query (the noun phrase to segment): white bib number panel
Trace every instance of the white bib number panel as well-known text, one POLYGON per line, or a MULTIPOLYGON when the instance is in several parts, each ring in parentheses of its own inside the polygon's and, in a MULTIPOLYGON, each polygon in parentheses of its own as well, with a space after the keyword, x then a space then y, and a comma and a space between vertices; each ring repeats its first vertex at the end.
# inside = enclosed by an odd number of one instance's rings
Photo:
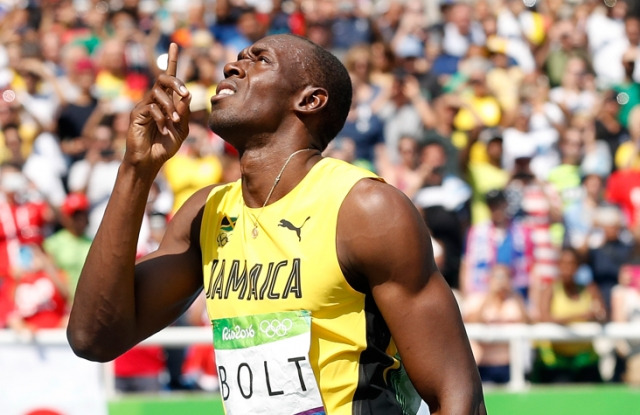
POLYGON ((324 415, 325 411, 317 382, 309 361, 311 314, 307 311, 292 311, 212 320, 215 353, 221 393, 227 415, 265 414, 274 415, 324 415))

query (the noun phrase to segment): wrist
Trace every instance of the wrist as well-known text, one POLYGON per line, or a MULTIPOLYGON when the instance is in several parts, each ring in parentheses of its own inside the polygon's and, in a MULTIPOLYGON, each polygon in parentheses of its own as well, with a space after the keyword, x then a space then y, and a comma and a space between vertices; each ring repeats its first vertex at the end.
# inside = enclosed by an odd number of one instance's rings
POLYGON ((156 167, 149 163, 144 163, 137 161, 131 161, 125 157, 120 165, 118 172, 118 176, 119 180, 129 184, 135 188, 139 188, 141 190, 145 188, 149 189, 154 181, 161 167, 156 167))

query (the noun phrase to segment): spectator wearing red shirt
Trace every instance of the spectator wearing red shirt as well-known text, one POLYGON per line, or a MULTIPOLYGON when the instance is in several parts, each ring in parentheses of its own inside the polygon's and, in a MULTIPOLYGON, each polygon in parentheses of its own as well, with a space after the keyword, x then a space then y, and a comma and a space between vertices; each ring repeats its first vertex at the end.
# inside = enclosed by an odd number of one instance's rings
POLYGON ((12 269, 13 285, 11 290, 13 303, 13 307, 8 316, 8 327, 21 332, 31 333, 39 329, 65 327, 68 313, 68 306, 69 290, 63 274, 53 263, 40 246, 33 244, 20 245, 17 265, 12 269))
POLYGON ((15 265, 11 263, 13 259, 18 258, 18 251, 20 244, 32 244, 41 245, 47 232, 48 226, 53 223, 54 214, 50 206, 40 196, 30 184, 28 180, 20 171, 20 167, 12 164, 3 164, 0 168, 0 277, 6 276, 10 274, 11 267, 15 265))

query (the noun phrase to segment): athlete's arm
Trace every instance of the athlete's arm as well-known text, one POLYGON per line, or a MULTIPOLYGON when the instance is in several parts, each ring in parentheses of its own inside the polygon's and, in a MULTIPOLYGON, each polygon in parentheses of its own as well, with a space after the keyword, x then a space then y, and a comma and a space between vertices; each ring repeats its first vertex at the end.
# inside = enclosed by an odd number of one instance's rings
POLYGON ((390 185, 375 180, 361 180, 348 195, 340 209, 337 234, 338 254, 341 265, 352 283, 370 291, 391 332, 412 383, 429 406, 432 414, 485 414, 481 382, 457 304, 450 289, 434 263, 430 236, 424 221, 409 199, 390 185))
POLYGON ((198 237, 198 220, 206 195, 204 191, 192 198, 170 223, 159 251, 136 264, 136 247, 140 228, 150 188, 163 163, 176 152, 188 133, 189 106, 190 96, 183 83, 175 77, 177 61, 177 45, 171 45, 169 53, 169 66, 166 73, 160 76, 150 91, 132 112, 124 158, 120 166, 114 188, 102 221, 87 257, 77 288, 67 331, 69 342, 76 354, 91 360, 105 361, 113 359, 140 341, 169 324, 186 309, 202 286, 198 237))

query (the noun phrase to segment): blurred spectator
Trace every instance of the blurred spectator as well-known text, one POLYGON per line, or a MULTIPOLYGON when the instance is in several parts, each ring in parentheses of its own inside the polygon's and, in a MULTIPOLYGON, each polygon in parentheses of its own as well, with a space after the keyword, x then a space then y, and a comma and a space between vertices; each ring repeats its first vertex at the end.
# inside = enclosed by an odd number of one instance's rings
POLYGON ((565 227, 564 244, 573 248, 582 250, 586 246, 590 246, 599 243, 595 234, 595 219, 598 208, 606 204, 604 200, 604 182, 601 176, 594 174, 589 174, 581 177, 581 185, 578 198, 575 200, 564 209, 564 223, 565 227), (595 235, 596 242, 593 240, 595 235))
POLYGON ((370 16, 362 8, 361 2, 350 0, 341 0, 337 2, 337 9, 334 17, 332 20, 332 26, 333 48, 335 53, 341 54, 342 51, 346 51, 357 44, 370 43, 373 39, 374 31, 370 16))
POLYGON ((405 2, 401 0, 391 0, 384 2, 377 2, 374 9, 378 17, 373 21, 376 26, 376 31, 379 32, 384 43, 390 43, 393 37, 398 31, 401 25, 404 10, 405 2))
POLYGON ((445 263, 441 271, 451 287, 455 289, 459 288, 459 280, 460 260, 463 250, 464 235, 469 224, 469 208, 471 189, 464 181, 455 176, 445 173, 446 155, 443 145, 435 141, 426 144, 422 149, 420 165, 418 169, 422 177, 422 185, 413 198, 415 204, 422 212, 433 237, 442 243, 445 253, 445 263))
MULTIPOLYGON (((543 292, 541 307, 541 321, 565 325, 577 322, 605 322, 608 317, 599 290, 594 283, 583 285, 577 281, 576 275, 580 265, 579 253, 572 249, 566 248, 561 251, 558 265, 559 273, 559 280, 546 286, 543 292)), ((564 342, 542 342, 537 354, 530 380, 537 383, 565 382, 584 382, 593 383, 602 381, 599 368, 599 356, 595 351, 591 341, 564 342)))
POLYGON ((545 39, 545 28, 544 17, 527 7, 524 2, 517 0, 506 0, 494 19, 495 30, 487 30, 487 20, 492 18, 488 17, 483 20, 487 42, 490 49, 502 49, 509 56, 517 62, 518 66, 522 68, 525 73, 530 73, 534 68, 535 64, 532 45, 537 48, 545 39))
MULTIPOLYGON (((57 76, 57 80, 64 97, 63 103, 68 103, 76 101, 80 93, 80 89, 78 83, 80 73, 77 72, 79 62, 88 60, 93 62, 88 50, 84 45, 72 42, 62 46, 60 54, 60 72, 57 76)), ((96 69, 94 63, 94 70, 96 69)), ((93 81, 91 86, 93 88, 93 81)))
POLYGON ((495 129, 483 129, 479 134, 470 134, 465 148, 460 154, 461 170, 466 173, 466 178, 472 188, 471 219, 473 224, 481 223, 488 219, 490 214, 486 201, 486 196, 491 190, 504 189, 510 177, 509 172, 502 168, 503 146, 502 131, 495 129))
MULTIPOLYGON (((411 41, 405 40, 398 46, 395 56, 395 66, 400 74, 404 73, 406 77, 411 77, 416 79, 419 88, 414 89, 420 92, 420 95, 429 102, 433 99, 441 95, 443 91, 443 87, 437 75, 433 70, 432 60, 433 58, 427 55, 427 47, 418 41, 411 41)), ((425 125, 432 125, 434 121, 424 121, 425 125)))
POLYGON ((593 108, 596 103, 597 97, 592 75, 588 71, 587 63, 585 59, 581 57, 573 56, 567 60, 560 84, 552 88, 549 93, 549 97, 551 101, 559 105, 567 118, 581 112, 587 112, 593 108))
MULTIPOLYGON (((590 52, 593 57, 594 67, 598 78, 603 78, 602 70, 606 71, 608 63, 602 61, 602 56, 606 57, 607 52, 611 47, 614 44, 625 37, 625 24, 624 20, 628 10, 628 3, 625 1, 617 1, 610 6, 593 2, 593 8, 587 19, 585 27, 588 39, 590 52)), ((599 86, 606 86, 608 79, 598 79, 599 86)))
MULTIPOLYGON (((390 92, 390 96, 381 111, 380 117, 384 122, 383 136, 386 143, 387 151, 392 160, 396 160, 397 147, 399 141, 402 136, 409 135, 422 138, 425 128, 421 114, 418 108, 412 103, 411 98, 407 93, 406 86, 407 81, 416 85, 417 81, 402 70, 398 70, 394 72, 394 79, 390 92)), ((417 95, 412 97, 420 99, 417 95)), ((416 88, 412 89, 415 93, 416 88)))
POLYGON ((28 337, 38 329, 65 327, 68 310, 69 286, 63 274, 58 269, 38 244, 25 244, 20 246, 18 256, 18 261, 12 270, 13 284, 12 290, 13 294, 14 308, 8 317, 8 326, 28 337))
POLYGON ((8 164, 1 164, 0 169, 0 236, 0 275, 6 276, 11 275, 11 270, 19 259, 19 245, 30 244, 41 245, 49 231, 54 221, 54 214, 52 209, 41 197, 21 171, 19 166, 8 164))
POLYGON ((618 277, 621 266, 629 261, 633 252, 633 241, 625 230, 624 219, 619 209, 615 206, 604 206, 597 208, 595 216, 595 225, 601 232, 601 240, 599 244, 588 249, 588 263, 593 272, 593 279, 602 294, 607 310, 610 310, 610 302, 612 289, 618 282, 618 277))
MULTIPOLYGON (((620 144, 628 139, 627 122, 626 115, 623 120, 621 116, 621 106, 618 102, 616 93, 612 90, 608 90, 603 92, 600 98, 600 102, 595 112, 595 122, 596 138, 607 143, 610 155, 614 158, 620 144)), ((615 160, 612 164, 612 172, 615 168, 615 160)))
POLYGON ((417 170, 419 161, 419 145, 418 140, 414 137, 406 135, 400 138, 398 145, 398 152, 400 156, 400 161, 396 163, 382 163, 379 173, 386 181, 405 193, 410 198, 412 198, 421 185, 421 176, 417 170))
POLYGON ((9 162, 22 164, 30 154, 35 137, 41 132, 40 128, 27 122, 23 122, 24 116, 20 102, 16 98, 15 93, 12 89, 8 89, 3 92, 3 99, 0 103, 0 127, 2 128, 0 138, 0 162, 9 162), (10 131, 8 137, 5 137, 5 129, 10 131))
POLYGON ((596 136, 596 126, 594 117, 590 114, 585 114, 581 113, 575 115, 572 119, 571 125, 578 130, 581 134, 583 145, 583 153, 580 165, 580 171, 582 175, 595 174, 605 177, 609 175, 613 168, 613 155, 610 150, 609 144, 604 140, 600 139, 596 136))
MULTIPOLYGON (((633 47, 637 50, 640 45, 640 17, 629 13, 624 19, 624 35, 614 38, 598 51, 594 53, 593 62, 600 86, 609 87, 613 85, 622 83, 625 77, 625 70, 623 62, 623 55, 633 47)), ((632 79, 636 82, 640 82, 640 69, 638 63, 638 56, 636 53, 635 58, 636 62, 632 69, 632 79)), ((598 30, 603 31, 602 27, 598 30)))
MULTIPOLYGON (((520 323, 526 323, 530 322, 524 299, 512 286, 510 270, 508 265, 494 265, 491 269, 488 283, 488 292, 475 293, 465 298, 464 305, 464 321, 470 323, 480 323, 494 325, 520 323)), ((474 342, 472 346, 482 381, 500 384, 508 383, 510 379, 510 352, 508 343, 492 343, 474 342)))
MULTIPOLYGON (((521 66, 514 64, 512 59, 507 55, 508 49, 508 45, 496 40, 487 44, 491 66, 487 73, 487 85, 492 94, 497 100, 501 108, 504 113, 512 113, 518 105, 520 88, 524 80, 526 73, 521 66)), ((526 48, 520 48, 526 50, 526 48)))
POLYGON ((53 213, 47 204, 39 200, 29 200, 29 183, 21 172, 19 167, 11 164, 1 164, 0 169, 0 327, 6 327, 8 316, 14 306, 13 295, 14 288, 13 271, 19 264, 20 246, 24 244, 40 244, 45 237, 47 225, 53 222, 53 213))
POLYGON ((351 77, 354 90, 354 99, 359 106, 366 106, 371 114, 377 114, 389 97, 390 91, 390 84, 383 84, 379 83, 372 78, 373 64, 371 47, 367 44, 358 44, 350 48, 346 53, 344 57, 344 64, 351 77))
POLYGON ((226 51, 225 62, 235 59, 240 51, 247 47, 257 40, 265 35, 267 28, 254 7, 227 0, 216 1, 216 24, 213 31, 215 38, 220 40, 226 51))
POLYGON ((34 186, 44 199, 55 209, 59 209, 66 195, 65 182, 65 177, 68 170, 68 166, 59 144, 57 137, 48 132, 42 132, 34 141, 32 150, 25 161, 22 169, 25 176, 32 182, 34 186))
POLYGON ((549 81, 546 76, 532 75, 533 83, 523 83, 520 90, 521 102, 515 113, 509 114, 510 122, 505 125, 512 127, 510 134, 515 130, 526 132, 526 136, 532 139, 536 147, 536 153, 532 162, 532 169, 538 178, 546 179, 548 172, 560 162, 557 147, 559 139, 566 127, 568 120, 564 115, 560 106, 549 98, 549 81))
POLYGON ((432 119, 431 124, 426 123, 426 113, 421 115, 423 119, 423 124, 426 130, 421 141, 422 145, 434 141, 440 143, 444 148, 446 155, 445 171, 447 174, 460 175, 464 174, 464 168, 461 168, 461 160, 464 156, 464 147, 468 141, 467 133, 455 130, 454 123, 455 117, 461 107, 465 105, 455 94, 447 93, 438 96, 432 100, 429 109, 432 119))
MULTIPOLYGON (((530 271, 527 297, 532 306, 534 313, 539 307, 540 295, 542 286, 551 282, 556 278, 557 270, 557 248, 561 242, 561 235, 559 236, 560 240, 555 240, 552 231, 552 225, 562 220, 562 208, 560 199, 548 182, 537 179, 531 169, 531 160, 535 150, 531 146, 531 142, 523 141, 515 151, 515 165, 505 191, 508 203, 507 214, 520 224, 530 236, 532 243, 531 252, 533 263, 530 271)), ((538 316, 531 314, 534 318, 538 316)))
POLYGON ((472 8, 467 4, 463 2, 456 2, 446 11, 444 29, 442 42, 443 48, 443 53, 457 58, 461 58, 466 55, 468 50, 471 45, 483 45, 486 41, 484 32, 480 24, 472 19, 472 8))
POLYGON ((74 70, 74 77, 70 78, 70 82, 74 84, 78 91, 77 96, 62 106, 57 121, 57 132, 60 142, 61 148, 67 159, 68 166, 84 157, 87 148, 87 144, 83 134, 83 130, 85 125, 98 104, 96 99, 93 94, 93 90, 96 78, 95 75, 96 71, 95 66, 91 59, 87 57, 81 58, 75 63, 74 70))
MULTIPOLYGON (((20 104, 22 108, 21 122, 29 124, 34 132, 46 131, 49 132, 54 130, 54 122, 57 109, 63 99, 63 95, 55 77, 51 70, 42 63, 40 55, 35 57, 23 58, 18 69, 18 74, 23 83, 23 88, 16 87, 16 99, 20 104)), ((37 134, 27 143, 30 144, 37 134)))
POLYGON ((352 76, 353 90, 353 97, 350 110, 345 123, 342 129, 335 139, 338 143, 345 138, 350 139, 355 145, 355 156, 353 164, 357 164, 375 172, 379 166, 373 165, 376 161, 384 163, 387 157, 383 131, 384 133, 384 123, 382 119, 373 112, 373 96, 363 90, 371 90, 371 85, 361 83, 356 78, 352 76))
POLYGON ((640 85, 633 77, 640 49, 633 48, 626 51, 622 56, 622 64, 624 71, 624 76, 621 81, 611 85, 611 89, 616 93, 616 99, 619 105, 619 109, 618 118, 622 125, 628 128, 630 113, 640 102, 640 85))
POLYGON ((391 46, 396 56, 400 58, 422 58, 425 54, 425 42, 427 38, 426 27, 426 17, 423 2, 412 0, 405 3, 396 29, 390 41, 391 46))
POLYGON ((497 127, 501 121, 502 111, 499 102, 488 87, 486 75, 490 68, 490 64, 485 58, 473 58, 461 64, 461 74, 466 77, 466 83, 460 95, 462 101, 460 110, 456 115, 454 121, 454 125, 457 130, 468 132, 477 128, 497 127))
POLYGON ((551 169, 548 175, 547 179, 554 188, 555 192, 558 193, 562 201, 563 210, 568 206, 573 204, 579 196, 581 185, 581 176, 580 165, 583 159, 584 153, 584 144, 582 132, 576 128, 569 128, 565 132, 560 141, 559 146, 561 159, 560 164, 551 169))
POLYGON ((571 18, 564 18, 555 22, 549 29, 549 37, 541 54, 536 58, 544 62, 543 67, 552 87, 557 87, 565 82, 567 88, 575 88, 576 83, 584 72, 585 68, 576 63, 580 61, 584 62, 588 61, 588 52, 580 48, 578 38, 581 34, 574 22, 571 18), (574 61, 573 67, 570 72, 568 65, 570 60, 574 61))
POLYGON ((461 280, 461 290, 464 295, 488 292, 491 286, 491 273, 497 266, 502 265, 509 267, 509 285, 520 293, 522 297, 526 299, 528 295, 529 275, 532 265, 532 258, 531 253, 532 243, 529 232, 518 222, 513 221, 507 215, 507 200, 504 191, 495 189, 487 192, 486 197, 486 203, 490 212, 490 219, 472 224, 466 236, 465 249, 462 265, 461 280))
POLYGON ((512 171, 517 167, 516 162, 518 158, 529 158, 529 163, 528 167, 539 180, 545 180, 551 167, 557 165, 559 160, 555 146, 559 135, 558 131, 551 126, 544 127, 539 126, 535 129, 531 125, 535 119, 532 106, 527 103, 521 103, 515 113, 512 124, 503 130, 503 166, 508 171, 512 171))
POLYGON ((4 139, 5 151, 3 162, 10 163, 19 166, 23 166, 26 160, 22 150, 22 144, 24 141, 21 134, 20 128, 16 124, 10 123, 2 125, 2 135, 4 139))
POLYGON ((390 92, 393 81, 393 72, 396 65, 394 52, 389 44, 381 41, 376 41, 371 44, 371 71, 370 76, 373 83, 390 92))
POLYGON ((127 61, 127 42, 119 38, 109 38, 102 43, 97 53, 98 59, 98 68, 96 78, 95 89, 98 100, 109 99, 114 99, 118 97, 126 97, 136 102, 139 101, 149 85, 149 79, 134 67, 135 63, 127 61))
POLYGON ((61 207, 60 223, 64 227, 45 239, 43 245, 45 252, 50 256, 57 267, 66 274, 71 298, 73 297, 80 275, 83 266, 91 244, 91 240, 86 234, 88 223, 89 199, 82 193, 71 193, 66 198, 61 207))
POLYGON ((85 193, 90 201, 89 222, 87 234, 92 239, 102 219, 103 213, 112 190, 120 163, 120 154, 114 149, 114 135, 111 126, 104 124, 100 124, 93 130, 88 138, 89 142, 86 158, 80 160, 71 165, 68 180, 69 191, 85 193))

